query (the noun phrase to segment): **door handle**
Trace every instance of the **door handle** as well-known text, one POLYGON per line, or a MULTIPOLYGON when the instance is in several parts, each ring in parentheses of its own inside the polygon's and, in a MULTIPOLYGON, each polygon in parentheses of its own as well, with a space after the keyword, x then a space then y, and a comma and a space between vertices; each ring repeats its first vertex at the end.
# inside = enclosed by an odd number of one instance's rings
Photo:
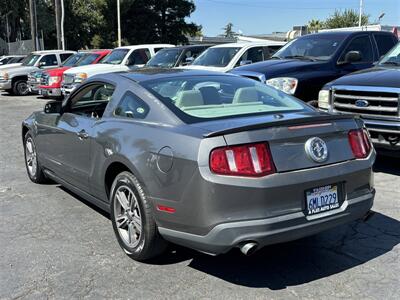
POLYGON ((77 132, 77 134, 79 138, 79 139, 83 140, 81 139, 86 139, 90 136, 89 135, 83 128, 81 131, 77 132))

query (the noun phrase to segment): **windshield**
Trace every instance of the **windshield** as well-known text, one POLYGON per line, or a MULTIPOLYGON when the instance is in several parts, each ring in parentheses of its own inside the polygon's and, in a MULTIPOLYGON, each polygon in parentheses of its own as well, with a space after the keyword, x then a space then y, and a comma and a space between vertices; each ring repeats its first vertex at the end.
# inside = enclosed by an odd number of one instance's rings
POLYGON ((157 97, 179 117, 185 122, 190 123, 219 118, 229 118, 243 115, 264 114, 268 114, 280 112, 305 111, 310 109, 293 97, 257 81, 241 77, 231 76, 192 76, 183 78, 181 77, 171 79, 148 81, 142 83, 142 85, 157 97))
POLYGON ((22 65, 27 66, 33 66, 38 60, 41 56, 39 55, 31 54, 27 56, 22 65))
POLYGON ((175 64, 181 52, 181 50, 175 49, 164 49, 159 51, 158 51, 156 55, 147 62, 146 66, 157 67, 173 67, 175 64))
POLYGON ((80 59, 77 63, 78 66, 88 65, 93 63, 93 62, 101 55, 92 53, 93 54, 87 54, 80 59))
POLYGON ((215 48, 210 48, 205 51, 196 59, 193 61, 192 65, 208 66, 219 67, 226 67, 235 55, 240 49, 240 47, 217 47, 215 48))
POLYGON ((330 59, 334 54, 339 47, 343 40, 343 38, 338 36, 318 36, 315 35, 311 36, 307 36, 296 39, 290 42, 283 47, 274 54, 272 58, 291 59, 289 58, 302 59, 317 60, 321 60, 325 61, 330 59))
POLYGON ((400 66, 400 43, 399 43, 393 48, 380 60, 379 65, 387 65, 400 66))
POLYGON ((108 64, 112 64, 116 65, 122 63, 123 60, 129 51, 129 49, 115 49, 101 61, 101 63, 108 64))
POLYGON ((86 54, 83 53, 77 53, 67 58, 62 65, 63 66, 70 67, 75 66, 78 61, 86 54))

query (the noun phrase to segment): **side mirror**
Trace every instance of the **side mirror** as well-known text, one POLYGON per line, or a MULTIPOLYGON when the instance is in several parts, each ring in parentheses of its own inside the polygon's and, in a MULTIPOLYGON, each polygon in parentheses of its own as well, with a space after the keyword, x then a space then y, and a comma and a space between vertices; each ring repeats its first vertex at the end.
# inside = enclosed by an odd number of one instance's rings
POLYGON ((60 101, 50 101, 46 103, 44 109, 44 113, 49 114, 60 114, 62 111, 62 102, 60 101))
POLYGON ((247 64, 252 64, 252 60, 243 60, 241 61, 240 62, 240 66, 249 65, 247 64))
POLYGON ((358 51, 350 51, 348 52, 347 52, 344 58, 344 62, 347 63, 352 63, 360 61, 362 57, 361 58, 361 53, 358 51))

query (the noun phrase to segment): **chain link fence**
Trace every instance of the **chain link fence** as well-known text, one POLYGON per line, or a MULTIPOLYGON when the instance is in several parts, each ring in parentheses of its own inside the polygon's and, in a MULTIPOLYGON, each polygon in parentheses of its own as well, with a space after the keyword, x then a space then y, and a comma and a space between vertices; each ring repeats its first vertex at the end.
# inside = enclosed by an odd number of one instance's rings
MULTIPOLYGON (((35 50, 34 49, 34 43, 32 39, 28 40, 23 40, 10 43, 7 44, 4 40, 0 38, 0 55, 12 54, 13 55, 25 55, 30 53, 35 50)), ((44 49, 44 44, 43 39, 39 39, 39 49, 44 49)))

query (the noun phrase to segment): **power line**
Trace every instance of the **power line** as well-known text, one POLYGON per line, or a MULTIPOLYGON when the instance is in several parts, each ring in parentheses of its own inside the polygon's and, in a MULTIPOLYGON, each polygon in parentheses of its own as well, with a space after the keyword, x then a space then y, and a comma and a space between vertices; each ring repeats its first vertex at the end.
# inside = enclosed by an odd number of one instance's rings
MULTIPOLYGON (((233 2, 225 0, 204 0, 202 1, 206 1, 217 4, 222 4, 238 6, 247 7, 254 7, 272 9, 294 10, 332 10, 341 9, 337 7, 301 7, 295 6, 297 7, 283 6, 276 6, 264 5, 260 3, 243 3, 233 2)), ((344 8, 351 9, 356 9, 359 7, 357 6, 347 6, 344 8)))

